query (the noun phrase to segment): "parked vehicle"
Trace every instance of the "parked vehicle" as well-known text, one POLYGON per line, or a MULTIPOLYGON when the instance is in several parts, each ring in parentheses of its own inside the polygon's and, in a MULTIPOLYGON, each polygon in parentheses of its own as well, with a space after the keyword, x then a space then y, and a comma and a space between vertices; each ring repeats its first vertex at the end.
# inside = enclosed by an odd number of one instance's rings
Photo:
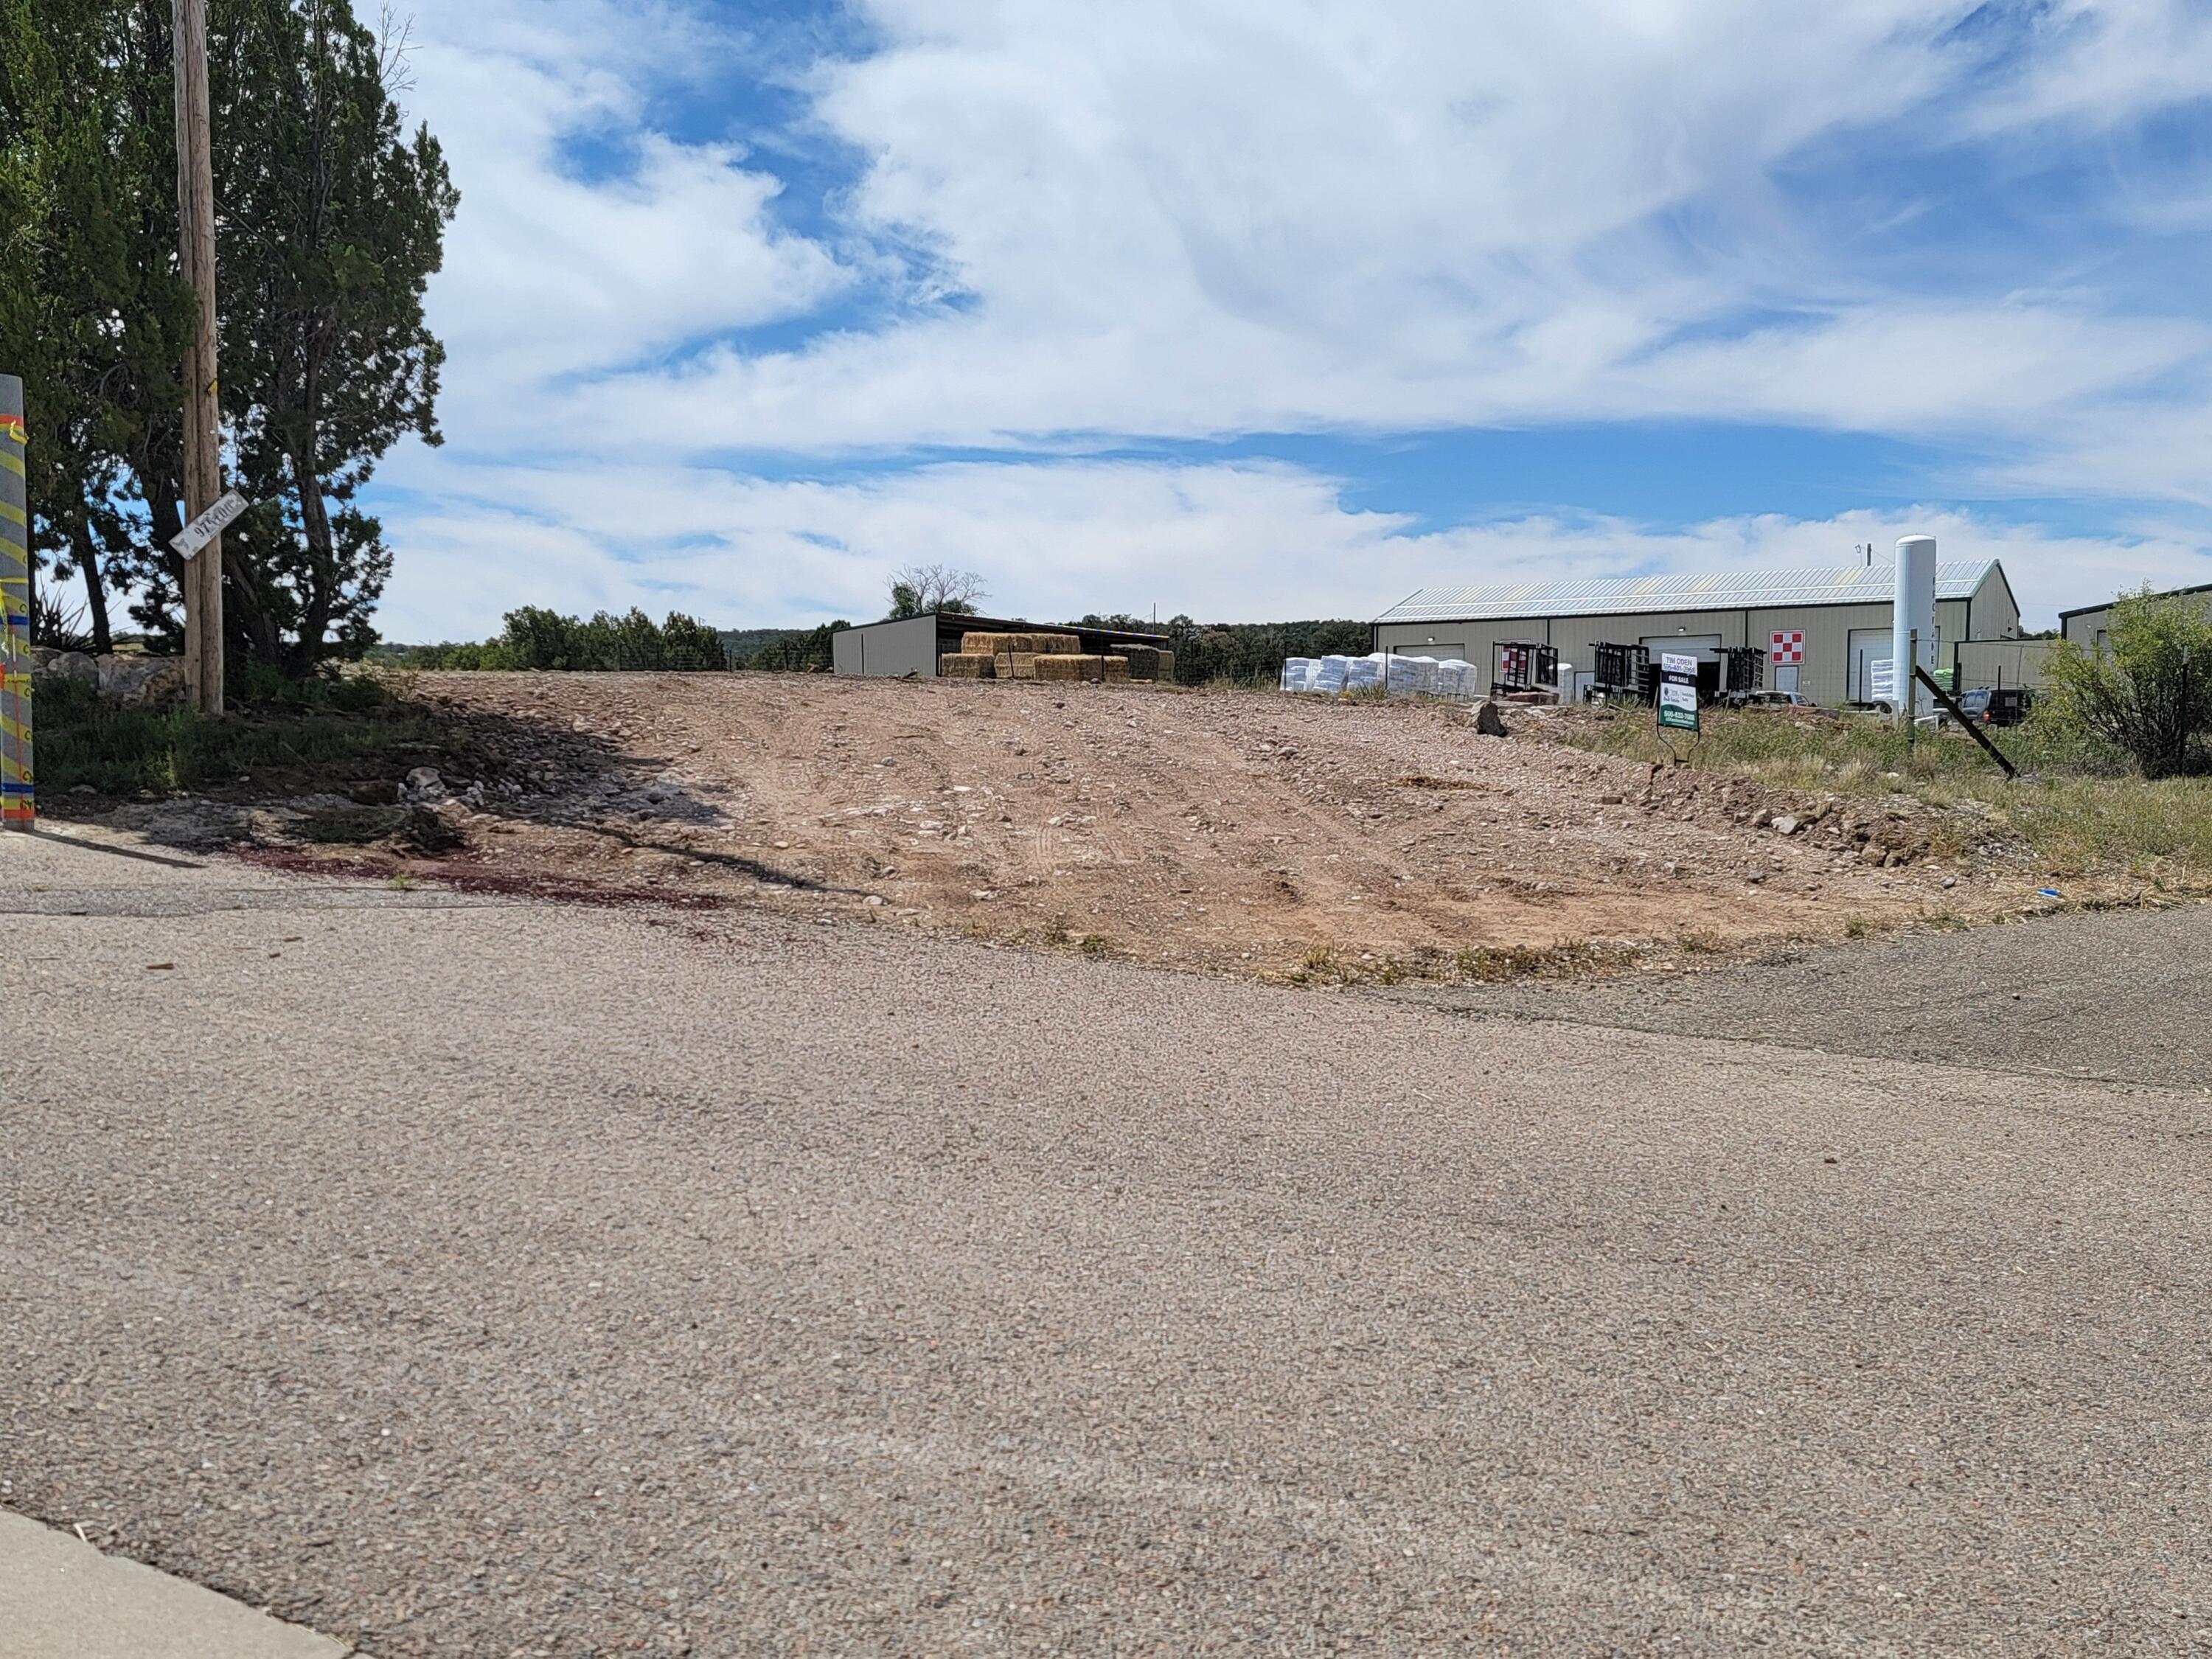
POLYGON ((1727 700, 1729 707, 1741 708, 1809 708, 1818 707, 1808 699, 1796 692, 1776 690, 1755 690, 1731 695, 1727 700))
POLYGON ((2001 728, 2022 724, 2033 706, 2033 692, 2025 686, 2003 688, 1975 688, 1962 694, 1959 700, 1962 710, 1972 720, 2001 728))

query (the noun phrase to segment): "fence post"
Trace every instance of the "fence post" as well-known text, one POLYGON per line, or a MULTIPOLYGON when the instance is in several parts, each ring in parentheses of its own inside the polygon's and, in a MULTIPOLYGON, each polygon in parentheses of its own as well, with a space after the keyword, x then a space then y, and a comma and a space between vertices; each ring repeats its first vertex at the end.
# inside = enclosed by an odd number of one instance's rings
POLYGON ((35 821, 30 622, 32 588, 23 385, 20 378, 0 374, 0 827, 28 830, 35 821))

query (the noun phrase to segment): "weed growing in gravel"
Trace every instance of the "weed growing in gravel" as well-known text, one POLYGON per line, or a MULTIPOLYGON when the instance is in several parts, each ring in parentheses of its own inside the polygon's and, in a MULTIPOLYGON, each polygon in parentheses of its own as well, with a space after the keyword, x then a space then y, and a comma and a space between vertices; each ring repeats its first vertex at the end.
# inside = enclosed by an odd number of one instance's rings
POLYGON ((1463 949, 1452 957, 1445 979, 1487 983, 1528 978, 1562 978, 1622 968, 1639 960, 1644 953, 1633 946, 1573 939, 1547 946, 1522 945, 1463 949))
POLYGON ((1284 975, 1288 983, 1304 986, 1340 986, 1370 983, 1388 986, 1401 983, 1409 975, 1407 963, 1397 957, 1378 958, 1366 953, 1356 958, 1341 955, 1332 945, 1310 946, 1299 963, 1284 975))
POLYGON ((1106 956, 1110 951, 1110 941, 1104 936, 1095 933, 1083 936, 1079 947, 1085 955, 1096 958, 1106 956))

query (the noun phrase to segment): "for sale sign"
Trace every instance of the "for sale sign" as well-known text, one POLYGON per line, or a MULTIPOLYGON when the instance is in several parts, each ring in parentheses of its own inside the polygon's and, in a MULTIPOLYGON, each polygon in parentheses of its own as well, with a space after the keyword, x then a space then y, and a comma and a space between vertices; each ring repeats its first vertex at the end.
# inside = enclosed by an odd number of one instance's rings
POLYGON ((1700 729, 1698 689, 1698 659, 1686 654, 1668 653, 1661 655, 1662 675, 1657 689, 1657 721, 1661 728, 1696 732, 1700 729))

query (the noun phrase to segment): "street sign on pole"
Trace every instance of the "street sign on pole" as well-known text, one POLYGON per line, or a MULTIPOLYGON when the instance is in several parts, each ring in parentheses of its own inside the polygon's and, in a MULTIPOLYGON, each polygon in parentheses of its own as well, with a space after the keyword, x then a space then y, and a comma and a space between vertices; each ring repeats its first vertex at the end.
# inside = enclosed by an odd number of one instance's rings
POLYGON ((182 558, 191 559, 246 511, 251 504, 235 491, 229 491, 184 528, 170 543, 173 549, 182 558))

